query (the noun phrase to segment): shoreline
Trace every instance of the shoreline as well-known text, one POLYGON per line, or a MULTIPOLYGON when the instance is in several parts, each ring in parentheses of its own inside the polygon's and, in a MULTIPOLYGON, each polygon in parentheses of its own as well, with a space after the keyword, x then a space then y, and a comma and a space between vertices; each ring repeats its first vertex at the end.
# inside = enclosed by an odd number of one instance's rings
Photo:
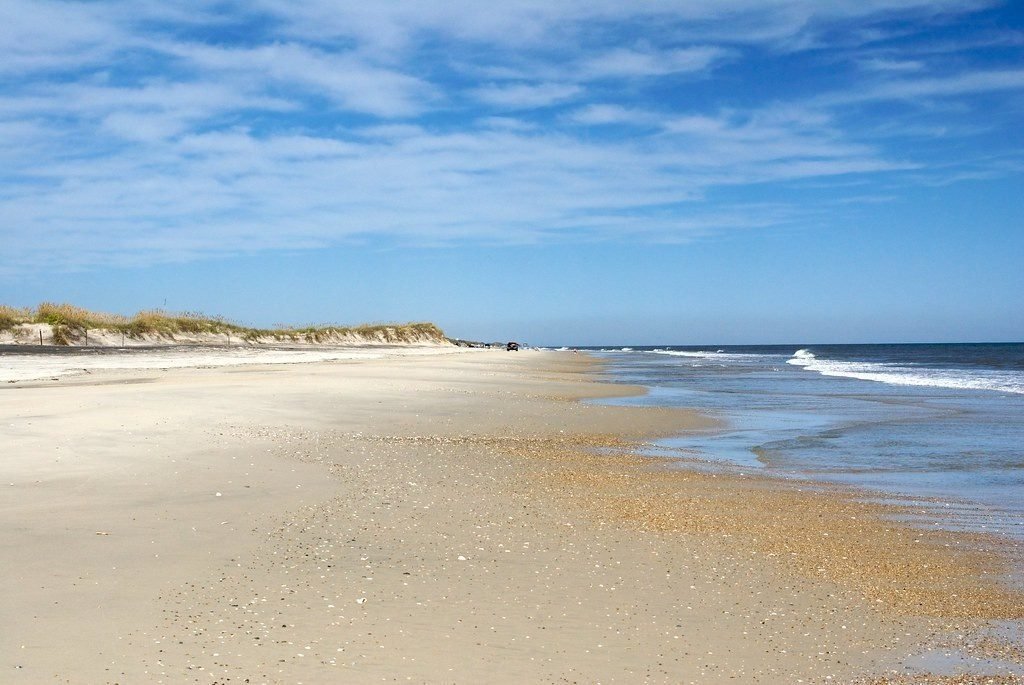
MULTIPOLYGON (((944 630, 974 630, 987 620, 1020 616, 1020 596, 984 579, 999 571, 999 557, 969 553, 954 534, 928 535, 879 517, 883 509, 852 503, 840 493, 810 493, 759 481, 662 468, 663 462, 631 452, 650 438, 712 423, 694 411, 603 407, 578 400, 640 391, 595 381, 593 359, 532 352, 440 355, 312 364, 118 373, 71 384, 0 388, 0 416, 20 457, 4 464, 5 496, 0 542, 18 575, 4 579, 20 593, 1 604, 12 633, 0 646, 3 667, 26 683, 46 668, 68 682, 210 682, 210 677, 257 682, 329 682, 403 676, 426 682, 554 682, 560 680, 711 682, 849 681, 899 672, 944 630), (127 596, 117 579, 127 568, 135 582, 127 596), (94 637, 69 638, 92 620, 94 637), (41 460, 66 448, 62 463, 41 460), (72 640, 60 653, 53 640, 72 640), (765 513, 793 512, 773 521, 765 513), (102 565, 116 558, 117 574, 102 565)), ((954 646, 973 667, 969 637, 954 646)))
MULTIPOLYGON (((1021 483, 1018 446, 1020 399, 1011 393, 917 388, 846 379, 829 379, 788 364, 787 351, 776 346, 719 349, 719 354, 685 351, 676 354, 696 357, 677 363, 673 355, 641 361, 647 350, 640 350, 638 355, 600 354, 610 363, 609 382, 646 383, 651 395, 612 402, 630 406, 706 404, 722 412, 729 425, 709 436, 693 435, 661 440, 648 453, 680 459, 696 470, 752 473, 775 479, 804 481, 858 493, 863 500, 898 505, 901 517, 927 529, 934 527, 1005 537, 1024 544, 1024 512, 1019 495, 1021 483), (715 387, 716 379, 730 389, 723 393, 715 387), (750 382, 741 377, 750 372, 750 382)), ((859 346, 845 346, 833 356, 857 356, 848 350, 859 346)))
MULTIPOLYGON (((981 602, 969 610, 965 607, 941 609, 936 603, 951 596, 969 602, 965 594, 937 582, 930 590, 931 597, 926 603, 918 593, 909 599, 892 596, 880 601, 895 607, 924 611, 938 617, 960 616, 988 619, 1024 619, 1024 548, 1017 537, 1007 533, 927 527, 912 519, 923 514, 894 493, 844 483, 798 475, 765 473, 708 457, 692 456, 685 459, 664 454, 675 451, 661 442, 694 432, 690 430, 648 436, 640 441, 619 444, 612 439, 601 454, 601 462, 628 469, 640 468, 665 484, 659 505, 649 504, 619 512, 623 519, 640 520, 656 529, 674 532, 697 529, 721 532, 727 527, 749 532, 748 524, 757 518, 757 506, 750 506, 747 515, 715 516, 716 512, 702 511, 702 517, 713 517, 714 522, 683 522, 665 502, 687 490, 727 489, 752 494, 767 489, 773 499, 785 494, 798 509, 812 509, 826 497, 839 504, 860 529, 866 520, 878 526, 871 534, 860 534, 878 549, 844 561, 855 563, 863 558, 877 564, 888 548, 913 549, 893 540, 879 542, 879 535, 895 532, 917 544, 929 537, 932 547, 959 548, 956 562, 942 570, 935 563, 917 562, 939 581, 970 584, 975 576, 1003 576, 994 587, 993 603, 980 595, 973 600, 981 602), (607 457, 619 453, 620 464, 607 457), (1005 584, 1008 594, 999 592, 1005 584), (967 557, 974 557, 975 567, 967 557)), ((668 407, 672 405, 632 405, 627 399, 646 394, 649 386, 626 383, 619 387, 645 389, 642 393, 630 392, 608 397, 586 397, 603 406, 634 408, 668 407)), ((825 575, 853 580, 864 575, 864 571, 855 572, 848 563, 825 575)), ((827 553, 817 551, 814 563, 802 558, 801 565, 822 574, 827 553)), ((823 517, 805 516, 797 526, 803 529, 823 517)), ((781 544, 787 550, 800 546, 789 536, 781 544)), ((596 357, 594 362, 605 372, 612 364, 596 357)), ((722 426, 708 425, 701 428, 714 436, 722 426)), ((880 588, 864 586, 860 589, 881 596, 880 588)), ((942 511, 929 510, 932 519, 942 519, 942 511)), ((714 413, 693 407, 714 422, 714 413)), ((566 456, 562 458, 589 460, 587 456, 566 456)), ((921 500, 945 502, 938 498, 917 497, 921 500)), ((905 553, 902 571, 907 571, 905 553)), ((598 379, 599 383, 619 384, 598 379)), ((837 524, 830 519, 828 528, 837 524)))

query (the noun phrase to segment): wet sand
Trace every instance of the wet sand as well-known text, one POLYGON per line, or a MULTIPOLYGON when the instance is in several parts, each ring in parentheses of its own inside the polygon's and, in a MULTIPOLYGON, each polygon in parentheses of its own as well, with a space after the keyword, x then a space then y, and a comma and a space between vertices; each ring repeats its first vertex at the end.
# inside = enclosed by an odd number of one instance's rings
MULTIPOLYGON (((966 668, 1012 682, 1013 642, 978 631, 991 620, 1021 618, 1024 602, 1005 582, 1013 549, 998 541, 917 530, 892 521, 898 510, 858 503, 844 491, 680 470, 667 461, 633 456, 632 447, 647 438, 715 425, 698 412, 589 405, 576 400, 639 390, 591 382, 592 360, 568 354, 474 351, 394 359, 238 368, 110 371, 64 381, 14 384, 0 390, 4 454, 0 466, 0 552, 4 561, 0 605, 0 674, 11 683, 660 682, 949 682, 925 672, 966 668)), ((974 674, 954 682, 988 682, 974 674)))

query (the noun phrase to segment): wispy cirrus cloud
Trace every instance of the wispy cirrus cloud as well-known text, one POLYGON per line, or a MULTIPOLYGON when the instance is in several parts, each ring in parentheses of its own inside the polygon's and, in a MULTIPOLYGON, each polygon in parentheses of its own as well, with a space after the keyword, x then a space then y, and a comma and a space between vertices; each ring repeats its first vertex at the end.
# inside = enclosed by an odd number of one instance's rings
POLYGON ((819 99, 822 104, 832 105, 877 101, 892 101, 896 100, 917 101, 926 98, 945 98, 984 93, 1024 90, 1024 69, 1005 69, 989 70, 970 70, 969 71, 934 77, 930 76, 914 78, 891 79, 874 83, 857 90, 827 93, 819 99))
POLYGON ((68 3, 43 0, 39 2, 22 0, 5 0, 2 5, 4 21, 0 23, 0 74, 24 74, 43 70, 73 67, 72 60, 78 60, 78 64, 93 64, 102 62, 128 38, 123 31, 94 4, 68 3))
POLYGON ((172 43, 162 46, 165 51, 180 58, 190 67, 201 73, 218 75, 245 82, 271 85, 277 88, 298 88, 307 93, 333 101, 340 109, 391 118, 412 116, 432 107, 436 89, 430 83, 396 69, 379 66, 349 52, 329 52, 296 43, 275 43, 252 48, 214 46, 192 43, 172 43))
POLYGON ((0 29, 0 217, 2 270, 56 263, 72 268, 182 260, 257 250, 312 249, 350 241, 392 241, 410 245, 630 239, 681 242, 727 230, 778 226, 817 211, 807 194, 819 186, 822 212, 835 207, 845 179, 857 178, 857 196, 890 197, 893 185, 1021 173, 984 155, 968 164, 943 141, 986 136, 971 113, 973 95, 999 97, 1009 120, 1024 80, 1011 55, 965 52, 955 65, 932 63, 917 34, 926 22, 931 32, 994 5, 980 0, 871 0, 859 3, 823 3, 809 0, 661 2, 514 2, 486 6, 470 1, 345 4, 316 0, 300 4, 271 0, 195 8, 185 2, 3 2, 13 20, 0 29), (867 110, 894 101, 909 110, 938 99, 963 109, 925 109, 911 122, 867 110), (901 145, 911 128, 942 134, 917 137, 914 147, 901 145), (845 37, 836 48, 823 47, 838 33, 845 37))
POLYGON ((909 60, 887 59, 879 57, 872 57, 858 61, 860 66, 867 71, 871 72, 894 73, 912 73, 919 72, 925 69, 925 64, 919 60, 909 60))
POLYGON ((583 92, 582 88, 576 85, 560 83, 541 83, 535 84, 514 83, 500 85, 492 84, 476 89, 471 93, 480 101, 500 108, 515 109, 529 109, 547 106, 571 100, 583 92))
POLYGON ((609 103, 592 103, 579 108, 566 114, 566 118, 573 123, 588 126, 613 125, 617 124, 640 125, 661 125, 663 117, 653 112, 632 107, 609 103))
POLYGON ((298 7, 285 0, 258 0, 256 7, 283 20, 288 33, 324 40, 342 36, 392 50, 407 48, 423 35, 439 33, 458 40, 508 46, 550 45, 551 41, 579 40, 592 27, 642 21, 653 35, 668 35, 682 41, 717 40, 735 43, 767 43, 782 47, 813 39, 848 26, 892 18, 933 19, 976 11, 995 4, 992 0, 874 0, 854 3, 805 0, 695 0, 685 3, 655 0, 623 4, 614 0, 570 0, 554 3, 531 0, 485 5, 469 0, 426 0, 415 3, 369 3, 340 6, 330 0, 311 0, 298 7))
MULTIPOLYGON (((664 208, 700 202, 711 188, 906 168, 880 159, 870 148, 811 134, 766 113, 756 121, 738 124, 725 117, 699 122, 665 121, 664 137, 651 147, 645 141, 587 142, 563 133, 483 127, 451 134, 407 127, 349 140, 299 135, 262 137, 245 130, 196 134, 156 146, 145 162, 122 159, 68 161, 52 171, 55 179, 75 178, 75 183, 35 189, 7 204, 7 219, 42 228, 50 238, 11 245, 31 261, 42 260, 59 244, 77 260, 100 261, 107 252, 95 246, 95 234, 110 236, 109 253, 136 252, 140 260, 162 260, 195 253, 324 246, 336 241, 387 235, 410 244, 436 244, 469 239, 489 243, 525 243, 558 239, 559 234, 606 239, 615 235, 615 224, 629 235, 676 242, 707 234, 726 212, 697 204, 682 214, 664 208), (76 231, 62 235, 61 226, 74 224, 76 231)), ((757 206, 746 211, 741 205, 730 208, 724 230, 746 219, 751 228, 765 224, 757 206)))
POLYGON ((641 50, 626 48, 619 48, 585 59, 577 66, 576 71, 582 79, 621 78, 662 76, 674 74, 702 72, 731 54, 729 50, 716 46, 696 46, 688 48, 662 51, 641 50))

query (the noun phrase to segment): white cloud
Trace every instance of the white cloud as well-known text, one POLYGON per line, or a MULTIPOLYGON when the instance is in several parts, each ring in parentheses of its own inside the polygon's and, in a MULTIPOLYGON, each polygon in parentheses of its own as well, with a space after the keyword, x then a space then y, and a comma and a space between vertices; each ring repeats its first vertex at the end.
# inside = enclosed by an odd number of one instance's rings
MULTIPOLYGON (((519 1, 487 5, 463 0, 381 3, 263 0, 232 8, 197 8, 180 0, 91 2, 0 0, 8 21, 0 31, 0 160, 4 182, 0 192, 1 270, 38 265, 140 264, 262 249, 311 248, 371 237, 416 244, 604 239, 617 234, 677 242, 732 227, 777 225, 798 213, 785 202, 719 205, 707 199, 726 188, 867 176, 888 179, 920 165, 891 153, 893 134, 848 118, 846 105, 863 102, 941 98, 966 107, 973 93, 1006 93, 1024 88, 1024 70, 992 67, 930 77, 916 58, 889 48, 873 57, 844 52, 855 81, 785 99, 767 86, 760 95, 736 91, 716 101, 714 76, 757 56, 814 45, 854 24, 846 45, 857 44, 885 17, 928 18, 975 9, 975 0, 865 0, 857 3, 786 0, 519 1), (705 89, 695 98, 680 90, 690 83, 705 89)), ((983 162, 967 170, 954 161, 944 173, 951 178, 987 173, 983 162)), ((960 121, 922 123, 953 137, 960 121)))
POLYGON ((103 129, 121 138, 143 142, 160 140, 177 135, 188 129, 188 124, 183 118, 166 112, 156 113, 144 113, 121 111, 110 114, 102 119, 102 125, 103 129))
POLYGON ((661 117, 650 112, 614 104, 598 103, 584 106, 568 114, 567 118, 572 122, 583 125, 613 125, 618 124, 641 125, 661 124, 661 117))
POLYGON ((836 24, 885 15, 931 17, 968 12, 992 4, 995 0, 865 0, 857 3, 814 0, 641 0, 629 3, 618 0, 563 0, 559 3, 536 0, 483 4, 473 0, 423 0, 413 3, 338 3, 331 0, 308 0, 298 5, 286 0, 258 0, 256 6, 287 21, 291 35, 323 40, 339 36, 355 39, 384 53, 406 48, 426 33, 438 33, 454 38, 488 45, 520 46, 557 41, 578 41, 580 31, 590 23, 614 24, 642 19, 663 27, 678 40, 727 40, 731 42, 793 44, 798 41, 813 43, 809 36, 827 30, 836 24))
POLYGON ((659 76, 681 73, 701 72, 730 54, 728 50, 713 46, 698 46, 682 49, 670 50, 659 52, 620 48, 584 60, 578 67, 578 71, 583 79, 659 76))
MULTIPOLYGON (((243 129, 187 135, 175 141, 156 142, 146 157, 71 158, 47 169, 53 184, 8 188, 3 214, 8 225, 33 226, 9 247, 10 252, 28 264, 60 254, 65 261, 92 264, 134 256, 141 263, 211 253, 326 245, 362 236, 388 236, 413 245, 469 240, 502 243, 557 239, 558 234, 600 236, 629 231, 653 240, 682 240, 705 234, 724 213, 698 204, 713 187, 899 169, 867 147, 833 139, 827 130, 805 131, 807 118, 790 111, 767 111, 737 122, 726 113, 718 117, 663 120, 677 129, 652 145, 646 141, 590 142, 562 133, 489 127, 452 133, 437 133, 414 127, 376 127, 367 134, 343 138, 294 134, 263 136, 243 129), (686 217, 658 209, 690 203, 686 217)), ((735 222, 760 225, 757 211, 731 213, 735 222)))
POLYGON ((859 63, 863 69, 873 72, 912 73, 921 71, 925 68, 925 64, 919 60, 911 60, 889 59, 875 57, 862 60, 859 63))
POLYGON ((994 70, 976 70, 937 77, 908 78, 883 81, 857 89, 828 93, 816 99, 819 104, 833 106, 863 102, 904 100, 909 101, 919 101, 929 98, 947 98, 965 95, 992 92, 1024 90, 1024 69, 998 69, 994 70))
POLYGON ((425 81, 393 69, 376 66, 350 53, 328 53, 302 45, 278 43, 254 48, 225 48, 194 44, 168 44, 165 49, 189 62, 203 72, 229 73, 258 84, 268 81, 281 85, 304 88, 312 93, 332 99, 345 109, 387 117, 411 116, 423 110, 435 95, 433 87, 425 81))
POLYGON ((71 3, 46 0, 3 0, 0 4, 0 56, 0 73, 19 73, 56 68, 66 68, 76 58, 80 64, 90 64, 108 57, 112 51, 126 40, 124 33, 103 14, 102 8, 90 3, 71 3))
POLYGON ((703 115, 689 115, 678 117, 671 117, 662 122, 663 129, 670 133, 697 135, 703 136, 716 134, 722 131, 726 124, 721 118, 703 115))
POLYGON ((550 83, 532 84, 517 83, 501 85, 490 85, 473 90, 473 95, 482 102, 496 107, 510 109, 530 109, 552 105, 570 100, 580 95, 583 91, 581 87, 570 84, 550 83))
MULTIPOLYGON (((108 133, 124 139, 142 142, 158 140, 188 131, 193 126, 242 111, 258 110, 282 112, 294 109, 294 104, 284 100, 246 91, 244 87, 228 82, 156 82, 140 87, 126 87, 86 84, 57 85, 49 84, 30 88, 26 94, 0 97, 0 117, 13 117, 21 121, 47 119, 61 122, 60 131, 78 136, 108 133)), ((105 139, 101 134, 85 147, 90 150, 105 139)))

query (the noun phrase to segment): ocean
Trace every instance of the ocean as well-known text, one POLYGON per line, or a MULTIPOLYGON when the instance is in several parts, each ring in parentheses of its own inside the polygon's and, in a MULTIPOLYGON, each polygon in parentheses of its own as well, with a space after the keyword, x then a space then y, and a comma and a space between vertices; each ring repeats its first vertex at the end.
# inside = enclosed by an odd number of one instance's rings
POLYGON ((722 429, 660 441, 651 454, 678 456, 691 467, 725 469, 854 486, 865 498, 910 505, 911 517, 919 524, 993 533, 1024 540, 1024 343, 1002 344, 796 345, 748 346, 672 346, 611 349, 583 347, 607 362, 607 381, 643 385, 650 391, 644 396, 613 401, 620 404, 690 407, 708 411, 726 422, 722 429))

